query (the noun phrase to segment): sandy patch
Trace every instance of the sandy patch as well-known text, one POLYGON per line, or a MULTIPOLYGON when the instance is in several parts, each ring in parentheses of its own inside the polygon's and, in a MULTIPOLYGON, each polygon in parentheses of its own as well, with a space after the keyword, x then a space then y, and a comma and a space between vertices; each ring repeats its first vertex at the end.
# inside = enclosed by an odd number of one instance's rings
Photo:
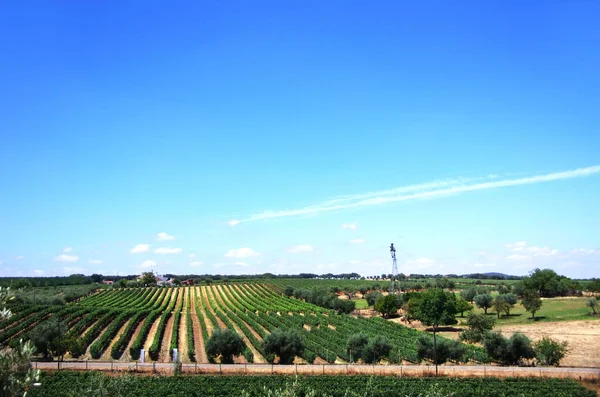
POLYGON ((506 336, 510 335, 515 332, 522 332, 534 341, 540 340, 544 335, 561 342, 567 341, 570 351, 561 362, 561 366, 600 367, 600 331, 600 321, 570 321, 568 322, 542 322, 534 324, 520 325, 509 325, 496 327, 506 336))

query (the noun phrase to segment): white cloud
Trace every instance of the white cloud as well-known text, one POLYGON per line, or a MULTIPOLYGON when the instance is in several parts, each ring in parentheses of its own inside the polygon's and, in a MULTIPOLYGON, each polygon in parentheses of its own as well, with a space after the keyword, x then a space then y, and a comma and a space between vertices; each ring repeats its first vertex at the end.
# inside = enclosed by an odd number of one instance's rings
POLYGON ((421 257, 419 258, 406 261, 406 265, 401 265, 400 267, 405 269, 406 268, 426 269, 431 268, 435 266, 440 268, 444 266, 440 264, 439 264, 433 259, 425 257, 421 257))
POLYGON ((148 244, 138 244, 133 249, 132 248, 130 252, 134 254, 137 253, 149 252, 150 248, 150 245, 148 244))
POLYGON ((103 260, 97 259, 92 259, 88 260, 88 263, 91 264, 102 264, 103 262, 103 260))
POLYGON ((201 261, 193 261, 189 263, 189 266, 194 267, 198 267, 203 265, 203 262, 201 261))
POLYGON ((349 243, 354 244, 361 244, 365 242, 365 239, 353 239, 349 241, 351 242, 349 243))
POLYGON ((145 260, 137 267, 144 269, 152 268, 156 266, 156 261, 152 260, 145 260))
POLYGON ((44 274, 45 272, 42 270, 33 270, 33 272, 36 276, 40 276, 44 274))
POLYGON ((226 257, 242 259, 240 258, 246 258, 260 256, 260 253, 257 252, 247 247, 242 247, 244 248, 235 249, 228 251, 224 256, 226 257))
POLYGON ((20 255, 13 258, 16 260, 20 260, 24 259, 24 256, 20 255))
POLYGON ((85 270, 84 268, 78 267, 64 267, 63 270, 65 273, 72 274, 79 274, 84 272, 85 270))
POLYGON ((516 261, 521 261, 527 259, 529 259, 529 257, 525 255, 515 254, 513 254, 506 257, 507 260, 516 261))
POLYGON ((570 253, 578 255, 587 255, 600 254, 600 250, 590 249, 576 248, 578 249, 572 249, 570 252, 570 253))
POLYGON ((523 241, 512 244, 505 244, 505 247, 514 253, 513 255, 509 255, 506 259, 515 260, 519 260, 527 258, 528 256, 539 257, 557 256, 560 252, 556 249, 552 249, 548 247, 529 246, 523 241))
POLYGON ((79 259, 79 257, 74 255, 61 254, 54 258, 54 261, 59 262, 77 262, 79 259))
POLYGON ((246 262, 238 261, 234 263, 236 266, 243 267, 247 267, 249 266, 246 262))
POLYGON ((357 228, 357 223, 355 222, 351 223, 342 224, 341 227, 343 229, 347 229, 356 230, 357 228))
POLYGON ((63 250, 64 253, 68 253, 72 251, 72 247, 65 247, 63 250))
POLYGON ((160 232, 162 233, 158 233, 156 237, 156 240, 160 241, 164 241, 175 240, 175 237, 164 232, 160 232))
POLYGON ((247 219, 235 220, 237 223, 320 213, 344 209, 357 208, 382 205, 390 203, 423 199, 432 199, 476 191, 535 184, 590 176, 600 173, 600 165, 572 170, 517 178, 498 180, 496 176, 473 179, 458 179, 441 181, 405 186, 387 190, 351 195, 324 201, 318 204, 295 209, 276 211, 271 210, 251 215, 247 219))
POLYGON ((195 253, 191 253, 190 255, 189 253, 189 258, 192 259, 196 258, 196 254, 195 253))
POLYGON ((312 253, 314 250, 312 246, 310 245, 297 245, 287 250, 290 253, 312 253))
POLYGON ((240 220, 233 219, 227 222, 229 226, 233 226, 232 227, 240 223, 240 220))
POLYGON ((178 254, 182 252, 182 249, 180 248, 173 248, 165 247, 161 247, 154 250, 154 253, 159 254, 178 254))

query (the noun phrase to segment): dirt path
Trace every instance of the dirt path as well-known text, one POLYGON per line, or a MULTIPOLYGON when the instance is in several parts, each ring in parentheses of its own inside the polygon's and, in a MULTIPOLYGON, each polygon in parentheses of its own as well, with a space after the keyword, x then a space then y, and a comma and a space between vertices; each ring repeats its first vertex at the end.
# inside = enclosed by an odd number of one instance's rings
POLYGON ((200 363, 208 363, 208 359, 205 350, 203 337, 200 322, 197 315, 196 308, 196 287, 192 288, 191 301, 191 305, 190 307, 193 326, 194 340, 194 344, 196 357, 196 361, 200 363))
POLYGON ((141 330, 144 320, 143 320, 137 325, 136 329, 131 337, 123 354, 119 359, 121 360, 130 361, 130 355, 129 351, 131 346, 138 336, 141 330))
POLYGON ((147 354, 156 334, 161 317, 160 316, 156 318, 149 331, 146 339, 144 343, 144 349, 147 354))
POLYGON ((561 366, 600 367, 600 331, 600 321, 575 321, 553 322, 545 322, 523 325, 509 325, 496 327, 507 337, 515 332, 522 332, 534 341, 536 341, 545 336, 561 342, 565 340, 568 344, 569 351, 565 357, 561 362, 561 366))
MULTIPOLYGON (((173 361, 170 352, 170 347, 173 333, 174 319, 174 311, 171 315, 167 321, 163 335, 163 338, 161 342, 160 356, 158 361, 167 363, 173 361)), ((184 288, 178 288, 176 292, 172 293, 172 299, 176 299, 175 310, 179 305, 183 297, 184 288)))
POLYGON ((160 355, 157 361, 165 363, 171 362, 170 350, 170 346, 173 330, 174 319, 174 315, 171 315, 167 321, 161 344, 160 355))
POLYGON ((188 363, 190 362, 188 354, 188 345, 187 318, 187 314, 189 311, 189 295, 190 287, 183 288, 184 294, 184 301, 181 313, 180 323, 179 330, 179 341, 178 345, 179 357, 179 361, 184 363, 188 363))
POLYGON ((129 323, 133 320, 130 317, 130 319, 125 322, 125 323, 119 330, 101 357, 100 360, 111 360, 111 351, 114 344, 118 341, 120 337, 124 332, 129 323))

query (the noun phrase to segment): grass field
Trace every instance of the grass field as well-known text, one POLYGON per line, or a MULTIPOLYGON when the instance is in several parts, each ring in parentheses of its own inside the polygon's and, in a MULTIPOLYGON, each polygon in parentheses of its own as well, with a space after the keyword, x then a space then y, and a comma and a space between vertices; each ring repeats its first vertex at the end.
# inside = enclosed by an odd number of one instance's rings
MULTIPOLYGON (((497 319, 497 325, 512 324, 531 324, 537 322, 573 321, 582 320, 592 320, 600 318, 591 316, 592 310, 586 306, 587 298, 565 298, 559 298, 543 299, 542 306, 535 316, 535 321, 520 303, 516 305, 509 316, 502 316, 498 319, 493 309, 488 309, 488 313, 492 313, 497 319)), ((475 308, 474 313, 483 313, 483 309, 475 308)))
POLYGON ((356 309, 365 309, 369 307, 368 303, 367 303, 366 299, 353 299, 356 305, 356 309))

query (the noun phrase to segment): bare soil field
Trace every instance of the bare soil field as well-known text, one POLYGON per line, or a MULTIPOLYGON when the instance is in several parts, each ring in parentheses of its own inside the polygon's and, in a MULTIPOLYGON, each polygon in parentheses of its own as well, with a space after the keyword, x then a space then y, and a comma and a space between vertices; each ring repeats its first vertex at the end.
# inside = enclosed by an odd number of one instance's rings
MULTIPOLYGON (((534 341, 541 339, 544 335, 561 342, 565 340, 568 344, 569 351, 561 362, 561 366, 576 367, 600 367, 600 326, 600 322, 596 320, 590 320, 588 321, 574 321, 542 322, 530 324, 514 325, 500 325, 494 328, 501 331, 503 335, 509 336, 516 332, 520 332, 524 334, 534 341)), ((440 332, 440 335, 452 339, 457 340, 463 328, 457 327, 451 328, 448 331, 440 332)), ((413 321, 410 327, 423 331, 428 329, 418 321, 413 321)), ((404 325, 408 325, 402 322, 399 318, 390 320, 404 325)))
POLYGON ((561 360, 561 366, 585 367, 600 367, 600 325, 600 321, 590 321, 548 322, 543 322, 535 324, 521 325, 509 325, 498 327, 504 335, 510 335, 515 332, 521 332, 533 340, 536 341, 544 336, 548 336, 558 341, 568 341, 570 351, 562 362, 561 360))
POLYGON ((189 287, 184 288, 184 300, 183 307, 181 313, 180 323, 179 330, 179 340, 178 344, 179 352, 179 360, 184 363, 189 363, 190 361, 188 355, 187 325, 187 313, 189 309, 189 304, 190 304, 188 296, 189 287))

